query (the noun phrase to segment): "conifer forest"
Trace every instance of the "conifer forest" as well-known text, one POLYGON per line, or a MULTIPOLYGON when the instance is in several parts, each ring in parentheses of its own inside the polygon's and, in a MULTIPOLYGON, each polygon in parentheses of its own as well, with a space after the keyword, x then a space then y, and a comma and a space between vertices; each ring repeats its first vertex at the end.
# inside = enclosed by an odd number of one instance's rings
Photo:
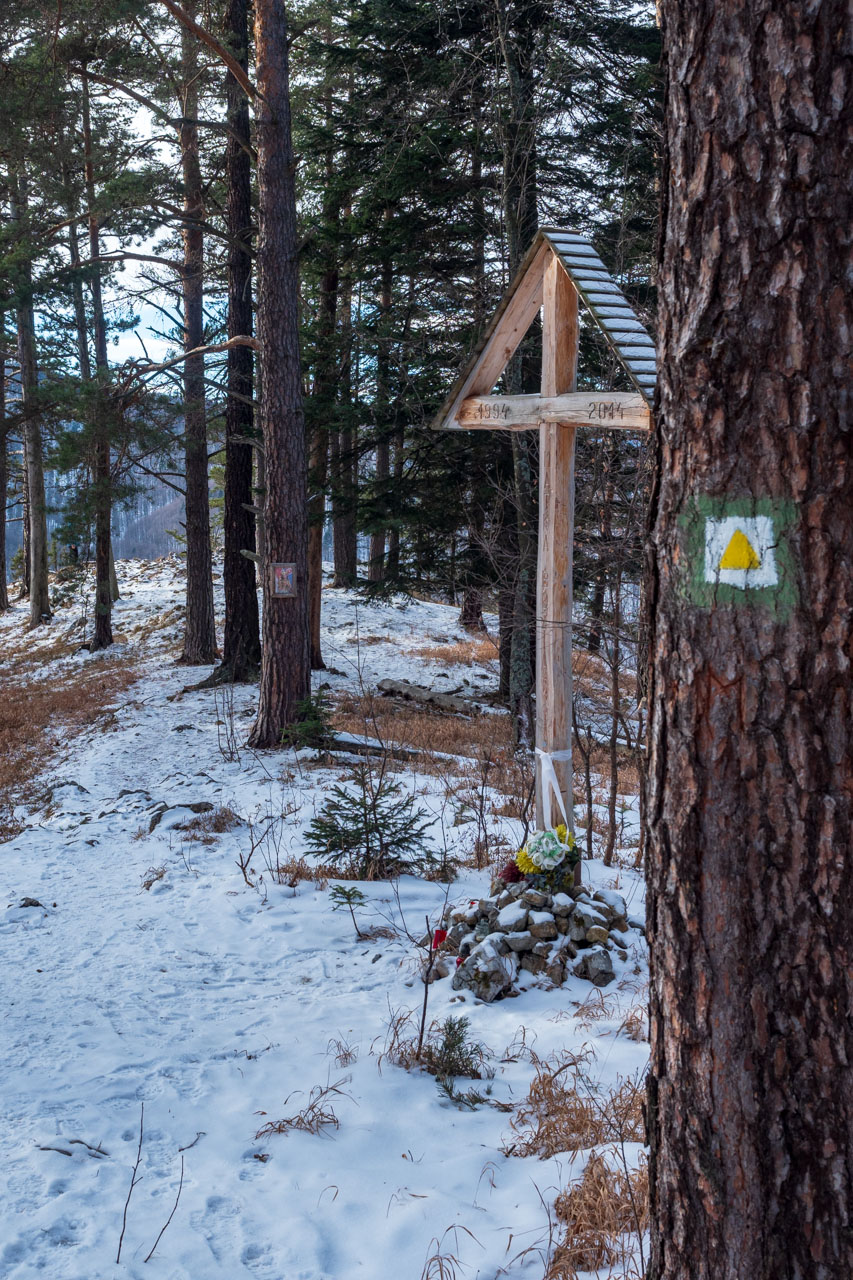
POLYGON ((0 0, 0 960, 0 1277, 68 1280, 849 1280, 853 1275, 853 450, 853 12, 839 0, 655 0, 0 0))

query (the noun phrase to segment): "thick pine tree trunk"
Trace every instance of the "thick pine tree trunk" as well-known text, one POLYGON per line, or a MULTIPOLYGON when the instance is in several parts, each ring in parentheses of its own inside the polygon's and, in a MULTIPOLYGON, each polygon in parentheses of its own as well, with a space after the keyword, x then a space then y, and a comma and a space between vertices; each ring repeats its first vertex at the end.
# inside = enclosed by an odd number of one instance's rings
POLYGON ((321 644, 323 539, 325 517, 325 492, 328 470, 328 436, 325 424, 317 422, 315 426, 309 470, 311 489, 309 500, 308 564, 310 664, 312 670, 325 670, 321 644))
MULTIPOLYGON (((336 333, 339 275, 337 248, 340 219, 340 197, 335 188, 334 152, 330 143, 325 159, 326 185, 323 212, 323 227, 328 242, 324 251, 324 269, 320 285, 317 355, 313 391, 313 433, 310 469, 308 568, 310 660, 312 670, 325 670, 321 644, 323 541, 326 504, 325 499, 329 470, 330 437, 335 434, 332 423, 336 413, 336 398, 340 369, 340 353, 336 333)), ((331 87, 326 88, 326 122, 331 134, 333 121, 331 87)), ((331 44, 331 30, 327 28, 327 38, 331 44)))
MULTIPOLYGON (((380 309, 377 347, 376 408, 378 413, 374 487, 378 512, 375 526, 370 539, 368 578, 373 582, 383 582, 386 575, 386 544, 387 530, 379 521, 387 506, 390 474, 390 434, 387 419, 390 413, 391 391, 391 342, 393 265, 390 256, 386 251, 381 268, 380 309)), ((386 208, 384 222, 389 223, 391 216, 391 210, 386 208)))
POLYGON ((850 872, 853 777, 851 666, 853 655, 853 459, 851 455, 851 250, 853 146, 853 20, 843 0, 808 6, 752 0, 740 5, 663 1, 663 30, 667 71, 661 294, 660 391, 647 612, 650 639, 648 824, 649 932, 652 960, 652 1070, 650 1088, 653 1218, 651 1280, 844 1280, 853 1274, 853 882, 850 872), (705 580, 706 536, 712 577, 719 568, 709 518, 767 518, 773 545, 735 561, 769 567, 779 581, 760 588, 705 580))
MULTIPOLYGON (((186 566, 187 574, 185 636, 181 661, 194 666, 213 662, 216 656, 209 508, 209 491, 204 373, 204 356, 196 355, 184 361, 183 374, 185 428, 186 518, 186 566)), ((182 67, 182 109, 185 120, 180 129, 181 159, 184 191, 183 266, 184 345, 187 352, 202 345, 204 333, 203 300, 204 272, 204 198, 200 164, 197 120, 199 103, 198 86, 199 65, 197 39, 185 26, 181 27, 182 67)), ((195 19, 196 0, 185 0, 184 9, 195 19)))
MULTIPOLYGON (((21 395, 21 406, 24 419, 22 431, 25 470, 24 493, 24 572, 22 576, 22 595, 28 595, 30 602, 30 627, 38 626, 51 617, 49 593, 47 525, 42 436, 36 401, 38 381, 33 300, 32 266, 25 244, 23 260, 18 272, 16 316, 17 324, 17 348, 21 395)), ((12 221, 25 240, 29 233, 29 217, 27 179, 25 171, 10 169, 9 192, 12 221)))
MULTIPOLYGON (((95 359, 98 383, 94 406, 95 415, 92 472, 94 500, 95 550, 95 593, 93 651, 105 648, 113 643, 111 620, 114 570, 111 543, 112 480, 106 384, 109 378, 106 324, 102 299, 99 224, 95 209, 95 182, 89 100, 88 77, 84 66, 82 77, 82 113, 86 191, 89 210, 88 220, 89 252, 91 263, 90 285, 92 301, 95 359)), ((88 357, 81 369, 88 368, 88 357)))
POLYGON ((22 555, 21 578, 18 599, 24 599, 29 597, 30 585, 30 530, 29 473, 27 459, 27 441, 26 432, 22 431, 21 503, 22 519, 22 555))
MULTIPOLYGON (((8 484, 8 464, 6 414, 6 351, 0 348, 0 610, 7 610, 10 606, 8 592, 6 570, 6 511, 8 484)), ((4 341, 1 327, 0 329, 0 342, 4 341)))
POLYGON ((351 313, 352 303, 352 278, 348 268, 341 281, 340 334, 341 367, 340 376, 340 410, 343 424, 337 436, 332 455, 333 539, 335 573, 334 582, 335 587, 347 587, 355 585, 357 578, 357 507, 358 463, 357 432, 352 420, 352 360, 353 334, 351 313))
POLYGON ((258 326, 263 362, 260 415, 265 448, 265 544, 262 672, 259 711, 249 742, 258 748, 279 745, 283 729, 296 719, 298 703, 310 693, 307 569, 307 486, 299 340, 299 290, 294 170, 289 99, 286 14, 283 0, 255 0, 256 82, 259 96, 256 109, 260 232, 258 252, 260 287, 258 306, 258 326), (273 565, 277 562, 295 565, 295 596, 273 597, 273 565))
MULTIPOLYGON (((253 353, 250 347, 240 346, 228 350, 224 498, 224 579, 225 613, 222 663, 214 674, 215 680, 244 681, 256 675, 260 665, 260 630, 254 562, 241 552, 255 552, 255 518, 253 512, 253 449, 249 442, 254 432, 253 389, 253 353)), ((227 197, 228 257, 228 338, 253 333, 251 235, 251 175, 249 111, 247 99, 230 70, 226 75, 226 95, 230 128, 225 157, 227 197)), ((230 48, 245 70, 248 65, 248 0, 229 0, 225 18, 225 31, 230 48)))
MULTIPOLYGON (((510 276, 514 275, 538 228, 535 79, 534 67, 539 15, 532 5, 510 10, 504 0, 498 0, 496 7, 497 34, 506 73, 509 110, 503 125, 503 174, 502 197, 510 276)), ((514 432, 511 440, 517 528, 518 564, 515 572, 510 654, 508 663, 509 699, 515 742, 533 747, 535 736, 534 694, 535 676, 535 585, 537 566, 537 522, 534 482, 533 447, 525 432, 514 432)), ((508 366, 506 381, 509 393, 526 391, 528 357, 522 346, 508 366)), ((535 371, 535 385, 538 390, 539 370, 535 371)))

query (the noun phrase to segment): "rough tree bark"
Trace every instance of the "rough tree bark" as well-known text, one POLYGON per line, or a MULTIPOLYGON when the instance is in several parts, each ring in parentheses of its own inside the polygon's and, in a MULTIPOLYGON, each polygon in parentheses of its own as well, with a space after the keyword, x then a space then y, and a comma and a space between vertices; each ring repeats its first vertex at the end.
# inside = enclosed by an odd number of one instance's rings
POLYGON ((853 19, 845 0, 803 6, 783 0, 664 2, 662 8, 667 77, 661 261, 660 382, 646 624, 650 638, 648 828, 649 932, 652 960, 652 1065, 649 1095, 652 1150, 652 1280, 840 1280, 853 1275, 853 883, 850 873, 853 767, 850 670, 853 653, 853 462, 851 458, 853 149, 853 19), (746 532, 760 544, 751 557, 743 539, 716 559, 726 537, 750 519, 746 532))
MULTIPOLYGON (((389 250, 385 248, 382 258, 376 365, 376 408, 378 412, 374 484, 377 507, 380 513, 375 518, 375 526, 370 538, 368 578, 372 582, 383 582, 386 575, 386 543, 387 529, 379 522, 387 504, 390 472, 390 431, 387 419, 391 410, 391 345, 393 265, 389 250)), ((385 208, 384 223, 389 223, 392 215, 390 208, 385 208)))
MULTIPOLYGON (((249 442, 254 432, 253 387, 253 352, 247 345, 228 350, 224 495, 224 579, 225 613, 222 662, 211 677, 217 681, 245 681, 256 676, 261 656, 255 564, 242 552, 255 552, 255 520, 253 512, 253 448, 249 442)), ((250 131, 248 99, 229 69, 225 80, 228 119, 230 128, 225 157, 227 197, 228 255, 228 338, 253 333, 251 238, 252 230, 250 131)), ((248 67, 248 0, 229 0, 223 25, 230 49, 245 71, 248 67)))
MULTIPOLYGON (((538 228, 535 73, 538 33, 546 14, 538 3, 515 4, 496 0, 495 13, 497 38, 506 75, 508 109, 502 124, 503 165, 502 202, 507 240, 509 275, 513 277, 538 228)), ((534 694, 535 674, 535 591, 537 556, 537 523, 534 478, 534 448, 526 432, 513 432, 511 442, 516 513, 518 556, 514 584, 511 647, 508 665, 509 700, 515 741, 533 747, 535 734, 534 694)), ((525 390, 528 358, 523 345, 508 366, 504 381, 510 394, 525 390)), ((538 389, 538 368, 533 374, 538 389)))
MULTIPOLYGON (((85 182, 88 207, 88 231, 91 268, 89 277, 92 307, 95 360, 98 384, 94 401, 94 433, 91 468, 94 503, 95 545, 95 591, 93 652, 112 645, 111 613, 113 597, 111 532, 112 486, 107 390, 109 370, 106 324, 103 305, 100 257, 100 232, 97 212, 88 77, 84 63, 81 78, 81 98, 84 152, 85 182)), ((81 365, 81 376, 89 377, 88 349, 87 358, 81 365)), ((82 345, 78 333, 78 348, 82 345)))
POLYGON ((259 202, 259 271, 258 328, 263 360, 260 412, 266 459, 264 596, 262 673, 258 716, 249 740, 254 747, 279 745, 283 729, 298 717, 298 703, 310 693, 307 573, 307 485, 298 321, 298 255, 295 198, 295 162, 291 136, 286 17, 284 0, 255 0, 256 79, 258 95, 256 123, 259 202), (295 596, 273 597, 273 566, 277 561, 295 566, 295 596))
MULTIPOLYGON (((10 608, 6 574, 6 512, 8 481, 8 468, 6 411, 6 349, 0 349, 0 611, 10 608)), ((0 327, 0 342, 4 341, 2 327, 0 327)))
MULTIPOLYGON (((181 661, 192 666, 213 662, 216 656, 209 509, 209 492, 204 372, 204 355, 196 355, 184 360, 183 375, 185 428, 186 518, 186 564, 187 574, 185 636, 181 661)), ((182 103, 183 122, 180 129, 181 162, 184 191, 183 232, 184 257, 182 279, 184 315, 184 341, 187 352, 201 346, 204 338, 203 296, 204 278, 204 197, 200 163, 197 119, 199 98, 198 87, 199 65, 196 35, 181 24, 182 103)), ((196 14, 196 0, 188 0, 183 7, 193 20, 196 14)))
MULTIPOLYGON (((323 203, 322 224, 327 240, 323 252, 323 272, 320 283, 317 347, 312 400, 312 437, 310 467, 308 567, 310 659, 312 671, 325 669, 321 645, 323 539, 325 519, 325 498, 328 474, 330 434, 334 431, 332 424, 336 409, 336 396, 339 373, 339 354, 336 332, 339 273, 337 253, 341 203, 339 192, 335 188, 335 154, 330 142, 325 157, 326 184, 323 203)), ((324 92, 327 129, 331 131, 333 122, 330 80, 324 92)), ((332 30, 327 26, 326 38, 331 44, 332 30)))
POLYGON ((358 450, 357 429, 353 422, 352 399, 352 351, 353 347, 351 263, 347 263, 340 286, 341 301, 340 310, 340 409, 342 425, 333 442, 332 466, 333 537, 335 574, 334 583, 335 587, 350 587, 357 583, 357 524, 358 450))
POLYGON ((26 570, 24 577, 30 599, 30 627, 39 626, 51 617, 49 590, 47 523, 42 437, 37 404, 38 381, 33 300, 32 266, 27 239, 29 232, 28 190, 25 171, 14 171, 10 172, 10 202, 12 218, 25 241, 18 274, 16 308, 18 359, 20 378, 25 468, 25 550, 26 570))

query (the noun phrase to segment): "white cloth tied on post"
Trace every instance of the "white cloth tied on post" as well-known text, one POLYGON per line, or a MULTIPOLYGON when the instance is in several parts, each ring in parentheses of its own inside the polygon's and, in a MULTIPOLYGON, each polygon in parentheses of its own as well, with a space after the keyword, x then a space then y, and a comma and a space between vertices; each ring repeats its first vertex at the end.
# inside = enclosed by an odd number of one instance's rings
POLYGON ((543 825, 545 830, 554 830, 557 824, 551 824, 551 793, 553 793, 568 834, 573 832, 573 824, 570 820, 564 803, 561 789, 554 766, 554 761, 571 761, 572 755, 571 750, 557 750, 550 753, 536 746, 535 750, 540 762, 540 779, 543 825))

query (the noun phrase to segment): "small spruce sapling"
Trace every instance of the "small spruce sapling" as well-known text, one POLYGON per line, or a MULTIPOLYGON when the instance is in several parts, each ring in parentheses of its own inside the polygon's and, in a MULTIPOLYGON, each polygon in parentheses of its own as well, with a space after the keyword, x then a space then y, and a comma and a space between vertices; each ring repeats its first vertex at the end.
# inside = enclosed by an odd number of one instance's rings
POLYGON ((313 819, 306 834, 307 843, 324 862, 343 867, 348 874, 363 880, 383 879, 425 868, 433 859, 425 843, 425 833, 429 825, 428 816, 422 808, 415 809, 413 798, 402 795, 400 786, 383 775, 377 779, 372 776, 369 766, 361 765, 353 769, 353 789, 334 786, 320 813, 313 819))
POLYGON ((362 891, 356 887, 345 887, 337 885, 330 890, 330 898, 333 910, 349 909, 357 936, 360 940, 365 938, 358 925, 354 912, 355 906, 362 907, 368 902, 362 891))

